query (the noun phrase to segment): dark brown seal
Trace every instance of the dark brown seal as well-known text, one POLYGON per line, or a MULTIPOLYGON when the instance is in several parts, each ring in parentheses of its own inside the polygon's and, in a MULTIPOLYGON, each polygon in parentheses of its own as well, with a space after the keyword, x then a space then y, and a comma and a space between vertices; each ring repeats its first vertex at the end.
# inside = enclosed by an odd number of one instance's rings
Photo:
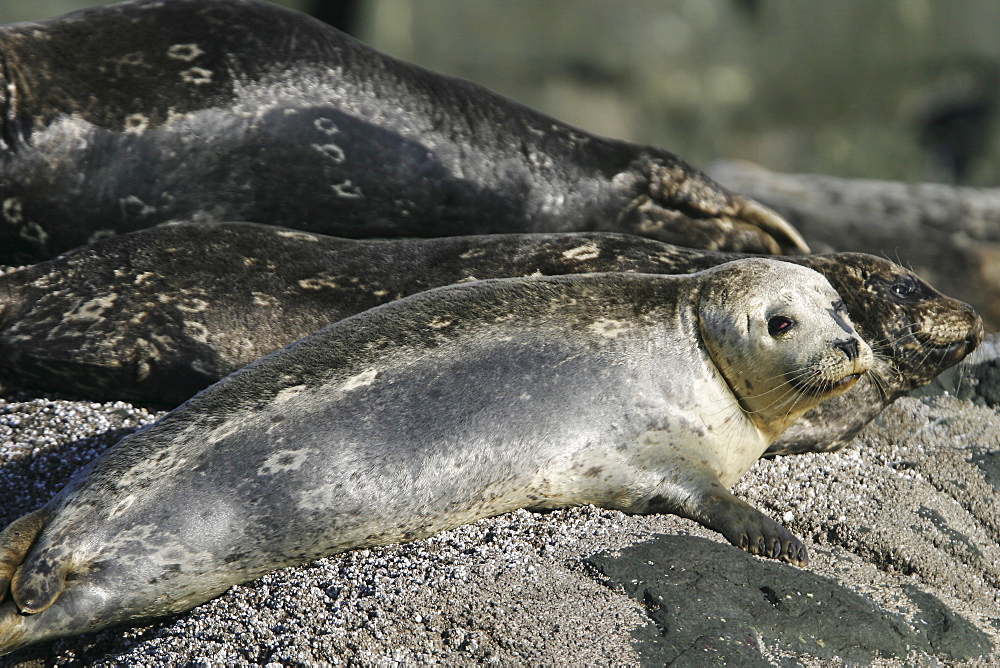
MULTIPOLYGON (((616 271, 647 273, 690 273, 736 259, 738 255, 686 249, 643 238, 607 233, 496 235, 405 241, 357 241, 247 223, 169 225, 110 238, 56 259, 0 276, 0 364, 8 381, 95 398, 175 404, 244 365, 334 321, 409 294, 457 282, 498 277, 616 271)), ((935 291, 917 276, 887 260, 857 253, 788 258, 822 272, 841 294, 859 331, 877 353, 871 374, 850 393, 820 405, 787 430, 769 451, 786 453, 840 448, 889 403, 962 360, 982 339, 982 324, 972 308, 935 291)))
POLYGON ((0 535, 0 591, 13 599, 0 607, 0 654, 34 642, 187 610, 240 583, 279 568, 342 551, 411 540, 516 508, 547 509, 587 504, 635 513, 675 513, 708 527, 749 552, 799 565, 808 561, 803 543, 783 527, 728 491, 789 422, 821 400, 850 388, 869 368, 873 353, 851 326, 837 292, 814 270, 769 259, 742 259, 691 275, 607 274, 499 279, 435 288, 347 318, 228 376, 146 429, 125 438, 81 470, 45 507, 16 521, 0 535))
POLYGON ((0 77, 0 263, 37 261, 106 236, 172 221, 250 220, 351 237, 436 236, 514 232, 597 230, 627 232, 696 247, 771 253, 808 250, 798 233, 772 210, 729 192, 673 154, 660 149, 599 137, 565 124, 472 83, 438 74, 387 56, 306 15, 269 3, 250 0, 139 0, 82 11, 45 21, 0 27, 0 77))

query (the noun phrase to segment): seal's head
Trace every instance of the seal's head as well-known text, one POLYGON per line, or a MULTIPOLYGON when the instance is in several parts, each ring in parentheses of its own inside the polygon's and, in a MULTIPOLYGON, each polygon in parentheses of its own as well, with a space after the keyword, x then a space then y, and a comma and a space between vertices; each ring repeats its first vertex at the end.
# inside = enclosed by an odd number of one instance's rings
POLYGON ((699 323, 706 350, 745 411, 761 431, 773 439, 799 416, 822 400, 845 391, 870 369, 873 356, 870 347, 854 330, 841 297, 824 277, 813 270, 767 259, 748 259, 726 264, 704 273, 712 275, 699 299, 699 323))
POLYGON ((979 345, 984 334, 981 318, 968 304, 941 294, 912 272, 886 259, 862 253, 836 253, 805 256, 791 260, 822 273, 843 298, 859 333, 872 348, 874 355, 872 369, 849 396, 824 403, 804 416, 767 449, 767 456, 813 452, 836 451, 843 447, 888 404, 914 389, 925 385, 941 372, 959 362, 979 345))
POLYGON ((887 392, 886 400, 891 400, 929 382, 941 372, 959 362, 981 343, 983 336, 982 320, 973 308, 965 303, 942 294, 912 272, 886 259, 862 253, 840 253, 832 255, 810 257, 809 265, 824 274, 843 297, 848 308, 859 324, 859 331, 879 355, 892 362, 878 370, 881 377, 874 380, 887 392))

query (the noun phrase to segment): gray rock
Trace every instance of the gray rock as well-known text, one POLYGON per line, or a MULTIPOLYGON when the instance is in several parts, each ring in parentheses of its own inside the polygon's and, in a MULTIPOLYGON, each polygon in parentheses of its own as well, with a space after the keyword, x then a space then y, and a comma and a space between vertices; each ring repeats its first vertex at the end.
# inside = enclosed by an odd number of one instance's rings
POLYGON ((692 536, 663 536, 619 551, 617 555, 600 554, 585 559, 605 577, 609 585, 642 603, 658 632, 650 633, 648 627, 634 632, 644 663, 666 665, 679 661, 686 664, 771 665, 762 652, 764 644, 785 654, 856 663, 869 663, 880 658, 905 659, 915 652, 963 660, 982 658, 992 649, 988 637, 934 596, 909 585, 903 589, 921 610, 909 623, 903 616, 880 608, 874 602, 831 579, 779 563, 758 559, 723 545, 692 536))

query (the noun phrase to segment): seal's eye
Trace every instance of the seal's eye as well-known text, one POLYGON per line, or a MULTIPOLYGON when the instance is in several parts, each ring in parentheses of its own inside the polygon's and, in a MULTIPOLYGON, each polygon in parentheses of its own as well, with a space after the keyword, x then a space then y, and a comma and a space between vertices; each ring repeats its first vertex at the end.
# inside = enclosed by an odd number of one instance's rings
POLYGON ((911 276, 900 276, 888 286, 890 291, 896 298, 906 299, 911 297, 917 292, 917 285, 911 276))
POLYGON ((796 321, 784 316, 773 316, 768 322, 768 332, 773 337, 783 334, 790 330, 794 325, 796 321))
POLYGON ((842 300, 841 300, 834 303, 833 306, 835 311, 842 314, 847 312, 846 306, 842 300))

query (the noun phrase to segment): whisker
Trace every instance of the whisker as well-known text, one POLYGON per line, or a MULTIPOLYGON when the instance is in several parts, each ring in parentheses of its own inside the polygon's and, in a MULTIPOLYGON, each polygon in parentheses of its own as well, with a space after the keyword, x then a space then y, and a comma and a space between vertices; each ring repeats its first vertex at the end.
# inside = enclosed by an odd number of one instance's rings
POLYGON ((769 391, 757 395, 751 398, 758 398, 778 389, 786 390, 781 395, 774 399, 769 404, 754 410, 745 409, 748 414, 761 414, 786 401, 789 396, 797 393, 801 393, 801 390, 797 388, 789 381, 769 391))
POLYGON ((883 402, 889 402, 889 394, 887 389, 888 385, 888 381, 883 378, 881 374, 873 369, 871 369, 867 374, 883 402))

